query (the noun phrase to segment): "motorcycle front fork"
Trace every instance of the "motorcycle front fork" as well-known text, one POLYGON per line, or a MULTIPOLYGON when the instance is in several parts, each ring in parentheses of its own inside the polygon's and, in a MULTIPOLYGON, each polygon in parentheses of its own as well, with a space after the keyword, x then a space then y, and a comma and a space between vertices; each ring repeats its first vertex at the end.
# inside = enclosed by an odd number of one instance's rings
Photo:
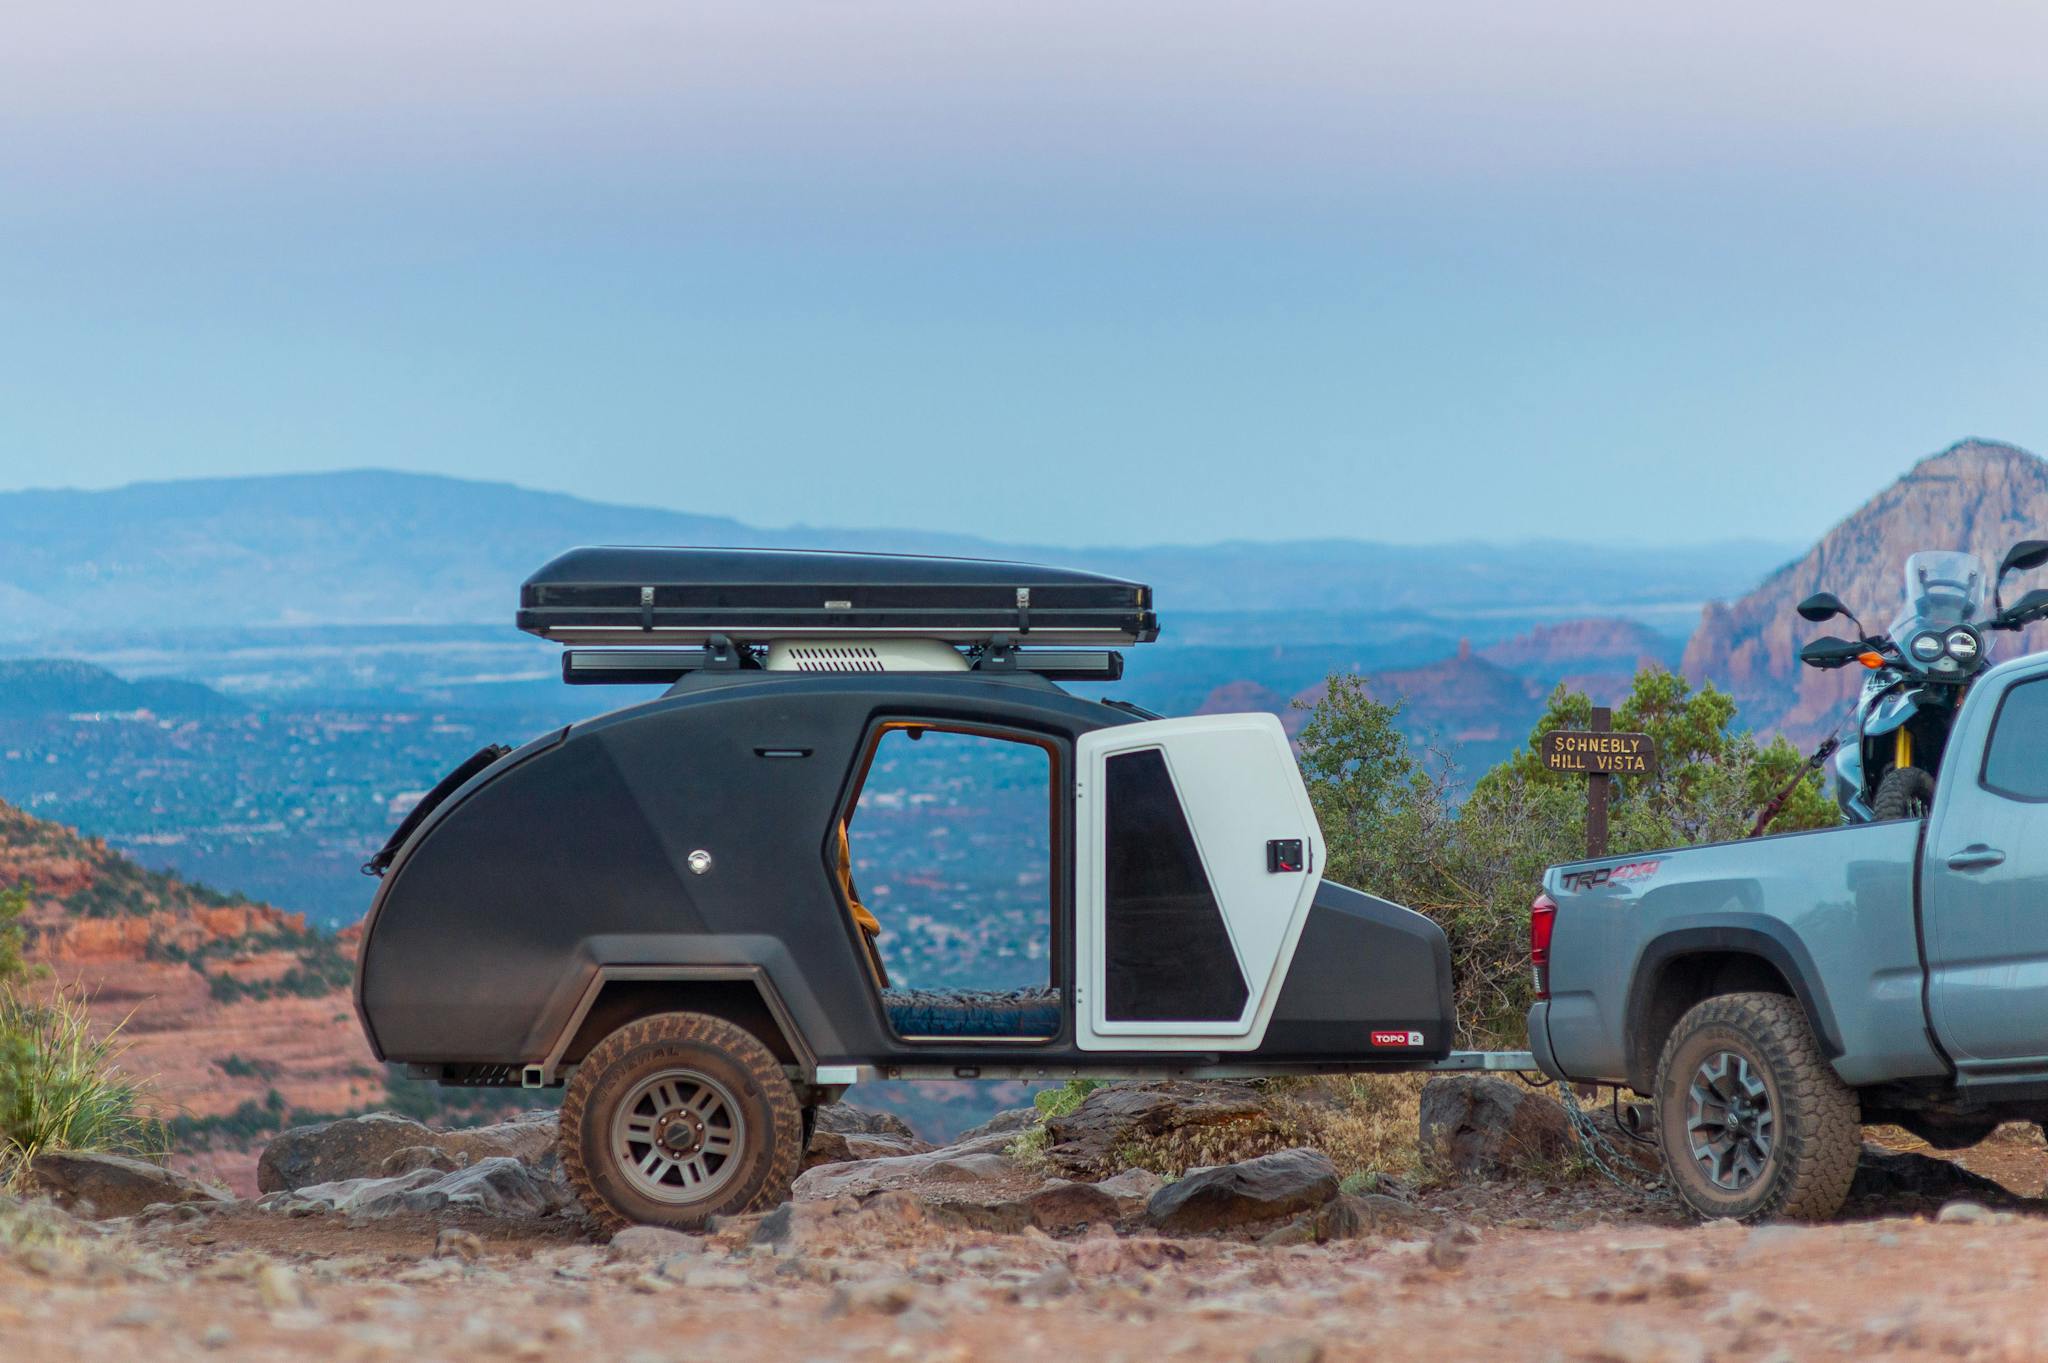
POLYGON ((1895 748, 1894 769, 1903 770, 1912 767, 1913 747, 1911 737, 1907 728, 1902 724, 1895 732, 1895 748))

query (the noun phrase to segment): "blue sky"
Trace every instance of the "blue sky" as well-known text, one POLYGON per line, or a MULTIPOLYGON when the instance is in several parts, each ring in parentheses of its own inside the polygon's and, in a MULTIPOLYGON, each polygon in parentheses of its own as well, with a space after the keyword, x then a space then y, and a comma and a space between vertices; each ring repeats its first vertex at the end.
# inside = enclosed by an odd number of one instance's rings
POLYGON ((1056 543, 1282 537, 1808 539, 1918 457, 1968 434, 2048 448, 2048 84, 2037 77, 2048 13, 2033 5, 1731 4, 1688 12, 1630 4, 778 3, 358 3, 323 13, 249 0, 14 7, 0 24, 0 486, 103 486, 147 478, 376 466, 439 471, 784 524, 913 525, 1056 543))

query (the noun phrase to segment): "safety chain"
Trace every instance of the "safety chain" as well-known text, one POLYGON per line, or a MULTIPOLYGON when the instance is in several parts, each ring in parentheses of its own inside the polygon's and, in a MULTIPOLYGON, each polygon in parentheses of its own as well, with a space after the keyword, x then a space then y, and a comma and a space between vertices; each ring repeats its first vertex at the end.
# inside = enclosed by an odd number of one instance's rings
POLYGON ((1556 1087, 1574 1135, 1586 1156, 1598 1172, 1617 1187, 1655 1199, 1665 1199, 1673 1195, 1662 1179, 1643 1174, 1637 1165, 1620 1152, 1580 1106, 1569 1082, 1559 1082, 1556 1087), (1625 1175, 1621 1171, 1624 1167, 1630 1172, 1625 1175))

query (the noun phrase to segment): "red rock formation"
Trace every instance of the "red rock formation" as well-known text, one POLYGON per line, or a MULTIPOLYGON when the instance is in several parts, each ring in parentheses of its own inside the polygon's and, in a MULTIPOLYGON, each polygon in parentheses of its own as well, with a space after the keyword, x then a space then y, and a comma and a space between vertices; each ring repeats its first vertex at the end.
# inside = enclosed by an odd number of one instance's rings
POLYGON ((1205 698, 1195 713, 1203 715, 1260 712, 1284 714, 1291 703, 1287 696, 1255 681, 1241 680, 1215 687, 1205 698))
POLYGON ((1540 626, 1480 650, 1481 658, 1515 670, 1542 670, 1558 676, 1569 670, 1587 671, 1633 670, 1640 659, 1658 657, 1670 645, 1665 637, 1639 622, 1612 618, 1584 618, 1540 626), (1620 669, 1594 668, 1594 664, 1620 664, 1620 669))
MULTIPOLYGON (((1448 741, 1494 740, 1524 734, 1540 711, 1545 688, 1475 654, 1467 641, 1454 657, 1416 667, 1370 674, 1366 690, 1377 700, 1402 705, 1405 724, 1421 726, 1448 741)), ((1311 707, 1326 694, 1327 686, 1319 683, 1294 698, 1311 707)), ((1307 713, 1295 708, 1282 717, 1290 733, 1297 732, 1307 713)))
MULTIPOLYGON (((72 990, 87 999, 96 1022, 120 1033, 129 1046, 123 1065, 150 1081, 153 1102, 163 1116, 225 1117, 244 1105, 282 1103, 287 1113, 339 1114, 383 1102, 384 1078, 359 1029, 347 989, 289 983, 294 971, 305 977, 309 954, 338 949, 353 960, 353 942, 323 943, 301 916, 266 905, 231 901, 171 877, 148 872, 100 843, 0 803, 0 886, 28 882, 32 900, 25 918, 29 957, 51 971, 45 986, 72 990)), ((253 1191, 254 1151, 192 1149, 175 1152, 174 1165, 224 1181, 241 1192, 253 1191)))
MULTIPOLYGON (((1794 605, 1815 590, 1833 590, 1873 631, 1883 631, 1902 605, 1904 560, 1918 550, 1957 549, 1975 553, 1991 571, 2004 551, 2019 538, 2048 537, 2048 462, 2010 445, 1971 439, 1927 458, 1828 532, 1813 548, 1736 602, 1709 604, 1685 651, 1681 669, 1691 681, 1710 681, 1731 693, 1741 705, 1743 720, 1760 732, 1783 732, 1802 745, 1816 742, 1843 718, 1861 680, 1857 670, 1822 673, 1796 663, 1798 645, 1821 634, 1850 632, 1846 621, 1818 627, 1796 617, 1794 605)), ((2041 647, 2048 633, 2037 627, 2022 640, 2006 634, 1994 637, 1998 656, 2012 657, 2041 647)))

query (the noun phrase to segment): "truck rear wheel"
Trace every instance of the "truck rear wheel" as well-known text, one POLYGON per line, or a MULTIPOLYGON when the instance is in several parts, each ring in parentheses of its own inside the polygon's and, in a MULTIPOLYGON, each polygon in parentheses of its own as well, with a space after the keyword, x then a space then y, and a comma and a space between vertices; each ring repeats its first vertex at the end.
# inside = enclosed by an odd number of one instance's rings
POLYGON ((803 1113, 777 1059, 753 1034, 724 1019, 697 1013, 665 1013, 632 1022, 602 1039, 579 1066, 566 1089, 560 1120, 560 1145, 566 1176, 592 1218, 609 1229, 639 1222, 690 1230, 713 1216, 763 1209, 782 1201, 802 1159, 803 1113))
POLYGON ((1845 1200, 1861 1149, 1860 1105, 1856 1094, 1834 1075, 1796 999, 1771 993, 1739 993, 1710 998, 1685 1013, 1665 1043, 1656 1074, 1658 1136, 1668 1176, 1683 1201, 1702 1218, 1821 1220, 1833 1215, 1845 1200))

